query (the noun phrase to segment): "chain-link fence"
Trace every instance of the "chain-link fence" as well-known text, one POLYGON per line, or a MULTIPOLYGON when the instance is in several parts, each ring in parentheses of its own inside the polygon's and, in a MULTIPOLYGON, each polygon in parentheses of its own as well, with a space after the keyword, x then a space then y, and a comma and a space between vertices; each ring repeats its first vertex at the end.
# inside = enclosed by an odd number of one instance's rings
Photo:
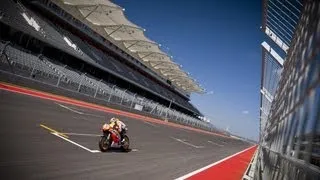
POLYGON ((0 70, 3 71, 12 73, 16 75, 22 76, 31 80, 41 82, 72 91, 90 96, 93 98, 99 99, 111 104, 115 104, 123 106, 127 108, 134 109, 138 111, 142 111, 158 117, 161 119, 207 130, 212 130, 210 123, 204 122, 170 108, 153 101, 140 96, 129 91, 118 87, 116 85, 110 84, 101 79, 96 79, 88 74, 79 72, 67 66, 51 60, 41 55, 34 55, 24 49, 18 49, 18 47, 14 47, 10 42, 0 42, 0 49, 1 56, 0 63, 0 70))
POLYGON ((304 4, 304 9, 295 32, 295 35, 289 48, 281 77, 271 107, 265 126, 262 133, 258 158, 254 179, 261 180, 316 180, 320 179, 320 18, 320 5, 319 1, 306 0, 304 4))

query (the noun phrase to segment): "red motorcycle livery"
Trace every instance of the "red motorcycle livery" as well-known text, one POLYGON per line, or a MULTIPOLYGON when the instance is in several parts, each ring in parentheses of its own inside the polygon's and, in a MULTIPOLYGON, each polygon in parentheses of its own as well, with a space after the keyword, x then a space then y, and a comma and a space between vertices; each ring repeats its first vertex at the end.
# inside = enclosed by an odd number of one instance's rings
POLYGON ((113 128, 109 125, 108 124, 104 124, 102 128, 103 135, 102 135, 100 140, 99 143, 99 147, 101 152, 105 152, 111 147, 120 148, 124 151, 128 152, 129 150, 129 138, 126 134, 126 133, 128 130, 127 128, 123 129, 123 136, 122 134, 123 138, 121 141, 121 136, 117 130, 113 128))

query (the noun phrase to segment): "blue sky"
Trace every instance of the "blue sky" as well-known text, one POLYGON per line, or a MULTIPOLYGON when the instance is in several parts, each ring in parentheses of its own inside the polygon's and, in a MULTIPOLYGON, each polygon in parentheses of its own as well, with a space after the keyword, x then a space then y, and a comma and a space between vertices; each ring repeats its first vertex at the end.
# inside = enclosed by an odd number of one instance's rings
POLYGON ((260 96, 259 95, 261 66, 261 43, 263 38, 263 34, 260 30, 261 23, 261 1, 239 1, 201 0, 197 1, 177 0, 114 0, 114 2, 125 9, 125 14, 130 21, 146 29, 146 36, 166 47, 166 52, 173 56, 176 62, 183 65, 183 69, 190 73, 196 79, 209 91, 214 92, 204 95, 192 94, 191 101, 199 110, 212 119, 212 123, 221 128, 228 128, 231 132, 254 139, 258 138, 260 96))

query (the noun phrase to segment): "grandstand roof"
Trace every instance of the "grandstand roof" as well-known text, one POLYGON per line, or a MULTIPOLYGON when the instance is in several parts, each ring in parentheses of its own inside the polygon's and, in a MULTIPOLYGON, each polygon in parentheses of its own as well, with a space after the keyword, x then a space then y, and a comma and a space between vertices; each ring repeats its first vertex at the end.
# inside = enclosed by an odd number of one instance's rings
POLYGON ((76 18, 89 26, 98 33, 115 44, 126 52, 140 60, 144 64, 163 78, 170 80, 175 87, 189 93, 194 92, 202 92, 204 91, 196 81, 181 69, 181 65, 179 65, 173 61, 172 57, 167 54, 160 49, 161 45, 151 40, 144 35, 144 29, 129 21, 124 14, 124 9, 108 0, 54 0, 52 1, 76 18))

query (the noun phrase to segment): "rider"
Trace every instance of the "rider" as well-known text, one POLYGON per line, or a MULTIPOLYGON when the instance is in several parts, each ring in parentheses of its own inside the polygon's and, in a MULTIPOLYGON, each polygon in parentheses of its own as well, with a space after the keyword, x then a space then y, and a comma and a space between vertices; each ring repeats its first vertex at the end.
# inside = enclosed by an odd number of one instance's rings
POLYGON ((110 127, 116 130, 117 130, 120 135, 121 139, 121 143, 124 139, 123 139, 126 129, 126 124, 125 124, 117 118, 113 117, 114 118, 111 118, 109 123, 110 127))

